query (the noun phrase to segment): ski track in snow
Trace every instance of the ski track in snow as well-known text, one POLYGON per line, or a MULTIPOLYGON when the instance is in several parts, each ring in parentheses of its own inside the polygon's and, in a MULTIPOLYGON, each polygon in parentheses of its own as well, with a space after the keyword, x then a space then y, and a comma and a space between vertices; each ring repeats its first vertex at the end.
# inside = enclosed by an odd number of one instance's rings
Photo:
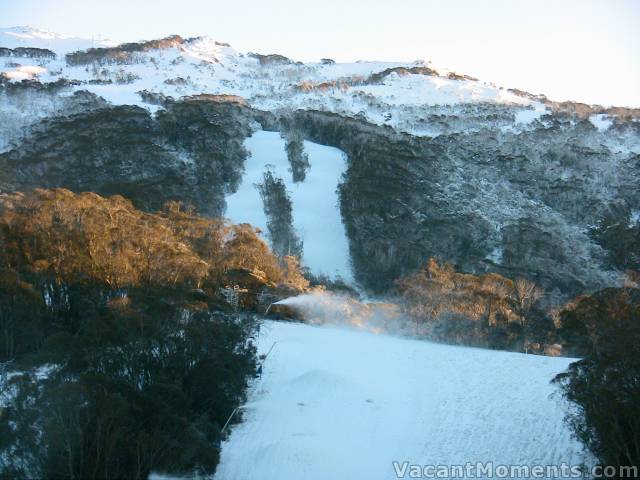
POLYGON ((338 149, 304 141, 304 148, 308 155, 311 167, 307 172, 304 182, 294 183, 285 149, 285 142, 277 132, 258 131, 245 141, 245 145, 252 155, 245 161, 245 171, 242 182, 237 191, 226 198, 227 205, 226 216, 235 223, 249 223, 258 228, 266 235, 268 230, 262 200, 255 184, 262 182, 264 172, 269 168, 277 178, 283 178, 292 203, 292 211, 295 230, 303 242, 303 254, 302 263, 316 274, 326 274, 333 277, 339 276, 348 282, 352 280, 347 237, 339 209, 337 188, 346 167, 344 154, 338 149))
POLYGON ((451 346, 344 329, 267 321, 263 326, 259 341, 259 353, 265 353, 277 341, 265 364, 262 376, 251 389, 242 422, 234 426, 229 438, 223 443, 221 461, 215 478, 219 480, 312 480, 395 479, 392 461, 416 464, 452 465, 491 461, 495 464, 538 465, 582 464, 586 458, 581 446, 572 436, 563 422, 566 406, 550 380, 574 360, 451 346))

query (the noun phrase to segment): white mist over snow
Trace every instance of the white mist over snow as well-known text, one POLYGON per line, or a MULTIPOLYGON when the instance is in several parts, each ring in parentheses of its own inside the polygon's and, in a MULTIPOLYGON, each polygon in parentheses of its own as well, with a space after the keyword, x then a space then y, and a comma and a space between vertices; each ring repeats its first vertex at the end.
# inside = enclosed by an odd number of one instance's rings
POLYGON ((325 274, 331 277, 340 277, 346 281, 352 281, 349 253, 348 241, 339 208, 337 188, 346 167, 344 153, 337 149, 305 141, 304 146, 309 158, 310 167, 303 182, 294 183, 285 149, 285 142, 277 132, 258 131, 245 141, 245 145, 252 155, 245 161, 245 172, 241 184, 236 192, 226 198, 227 206, 226 215, 233 223, 249 223, 261 229, 266 239, 267 233, 267 220, 264 212, 263 203, 256 185, 262 182, 264 172, 268 169, 284 181, 292 204, 292 212, 295 230, 303 242, 303 252, 302 263, 316 274, 325 274))
POLYGON ((314 291, 309 293, 289 298, 276 302, 276 304, 286 305, 297 311, 307 323, 323 325, 327 324, 353 328, 374 333, 411 333, 410 324, 402 314, 397 304, 383 301, 361 301, 351 296, 325 291, 314 291))
POLYGON ((215 478, 221 480, 313 480, 396 479, 392 462, 405 460, 417 464, 463 465, 467 462, 493 462, 497 464, 558 465, 564 462, 577 466, 589 459, 563 422, 567 405, 556 395, 550 380, 574 360, 450 346, 326 326, 320 327, 294 323, 265 322, 259 338, 259 353, 271 352, 265 361, 263 373, 250 390, 248 402, 243 409, 244 422, 233 427, 230 437, 222 445, 221 461, 215 478))

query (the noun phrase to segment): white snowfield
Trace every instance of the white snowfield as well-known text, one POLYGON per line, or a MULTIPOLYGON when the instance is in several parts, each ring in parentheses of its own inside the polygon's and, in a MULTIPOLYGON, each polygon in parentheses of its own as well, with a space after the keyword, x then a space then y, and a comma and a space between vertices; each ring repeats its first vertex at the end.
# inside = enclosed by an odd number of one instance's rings
POLYGON ((223 443, 221 459, 215 478, 221 480, 383 480, 398 478, 393 467, 394 461, 420 465, 464 465, 468 462, 492 462, 496 465, 581 465, 587 458, 580 444, 572 438, 563 420, 567 407, 549 380, 565 369, 573 360, 451 346, 340 328, 268 321, 263 325, 259 341, 259 353, 265 353, 274 346, 265 362, 262 377, 257 380, 243 409, 244 421, 234 426, 228 440, 223 443))
POLYGON ((175 47, 135 54, 131 62, 68 66, 64 55, 74 50, 113 45, 111 41, 78 39, 26 27, 0 29, 0 47, 30 46, 49 49, 59 54, 57 59, 10 58, 0 69, 11 80, 18 81, 29 78, 49 82, 64 78, 81 83, 72 89, 92 91, 114 104, 137 104, 154 112, 158 107, 143 102, 138 92, 145 90, 177 98, 197 94, 232 94, 244 97, 252 107, 272 111, 301 108, 329 111, 351 116, 358 115, 374 123, 389 125, 397 129, 419 135, 438 135, 438 130, 424 122, 424 107, 442 106, 444 114, 456 114, 449 110, 459 104, 489 103, 514 106, 516 112, 531 112, 514 119, 513 127, 520 130, 547 110, 541 103, 516 95, 505 88, 472 79, 454 80, 446 77, 447 69, 437 69, 441 76, 392 73, 379 84, 368 85, 361 82, 370 75, 395 67, 422 67, 430 64, 422 60, 413 62, 388 62, 364 61, 336 64, 300 63, 261 65, 257 59, 207 37, 202 37, 175 47), (316 88, 324 82, 326 87, 316 88))
POLYGON ((292 206, 293 226, 298 236, 303 242, 302 263, 315 274, 341 278, 346 281, 352 281, 348 241, 338 205, 337 188, 346 166, 344 154, 338 149, 305 141, 304 148, 308 156, 310 165, 304 181, 294 183, 285 149, 285 142, 277 132, 257 131, 244 143, 251 155, 245 162, 245 172, 240 186, 236 192, 226 198, 227 205, 226 216, 235 223, 248 223, 260 229, 268 239, 267 220, 257 184, 262 182, 264 172, 268 170, 276 177, 284 181, 292 206))
POLYGON ((98 38, 92 40, 64 35, 35 28, 28 26, 17 26, 19 27, 0 28, 0 46, 8 48, 24 47, 28 47, 48 49, 60 54, 62 54, 82 49, 112 46, 116 44, 108 39, 98 38))

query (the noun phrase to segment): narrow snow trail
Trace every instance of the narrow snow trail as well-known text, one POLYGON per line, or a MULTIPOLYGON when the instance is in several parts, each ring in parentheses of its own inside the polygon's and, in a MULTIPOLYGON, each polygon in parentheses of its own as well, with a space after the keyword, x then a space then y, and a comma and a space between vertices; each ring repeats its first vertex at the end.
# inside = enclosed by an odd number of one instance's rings
POLYGON ((544 357, 443 345, 352 330, 266 321, 260 336, 259 350, 262 354, 277 342, 265 365, 263 375, 253 388, 246 406, 243 423, 236 425, 223 447, 216 478, 220 480, 290 480, 396 479, 392 464, 394 460, 421 464, 460 464, 492 461, 496 464, 582 464, 584 457, 581 446, 573 439, 563 423, 565 405, 557 396, 551 397, 556 389, 548 382, 566 368, 572 359, 544 357))
POLYGON ((255 184, 262 182, 264 173, 268 168, 278 177, 283 179, 292 203, 294 227, 298 235, 303 241, 303 264, 311 269, 312 273, 339 276, 348 281, 352 280, 350 264, 348 242, 338 203, 337 188, 346 167, 344 154, 338 149, 304 141, 304 148, 308 155, 310 167, 303 182, 293 182, 290 166, 285 150, 285 142, 277 132, 258 131, 245 141, 245 145, 251 154, 245 163, 245 173, 240 186, 235 193, 226 197, 227 205, 226 216, 235 223, 249 223, 267 232, 267 220, 264 212, 263 203, 255 184))

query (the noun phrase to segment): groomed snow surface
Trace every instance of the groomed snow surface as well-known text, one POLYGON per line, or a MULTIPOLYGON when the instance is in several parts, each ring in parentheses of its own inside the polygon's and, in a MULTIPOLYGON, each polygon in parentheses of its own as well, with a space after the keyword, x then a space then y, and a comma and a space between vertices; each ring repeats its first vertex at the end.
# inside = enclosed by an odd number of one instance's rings
POLYGON ((566 407, 550 381, 557 373, 564 371, 572 360, 452 346, 332 327, 266 321, 259 339, 259 353, 265 353, 274 346, 265 362, 262 376, 252 388, 244 412, 243 422, 234 426, 228 440, 223 443, 221 461, 215 479, 222 480, 376 480, 397 478, 392 461, 423 465, 463 465, 467 462, 493 462, 497 465, 580 465, 586 460, 581 447, 571 436, 563 421, 566 407))
POLYGON ((302 264, 316 274, 323 274, 332 277, 340 277, 347 282, 352 280, 349 255, 348 241, 340 212, 337 193, 338 184, 346 167, 344 153, 338 149, 305 141, 304 147, 309 159, 310 167, 303 182, 294 183, 285 149, 285 142, 277 132, 258 131, 245 141, 245 145, 251 156, 245 161, 245 172, 241 184, 236 192, 226 198, 227 205, 226 216, 235 223, 248 223, 262 230, 263 235, 267 235, 267 219, 264 212, 264 205, 256 185, 262 182, 264 172, 270 170, 276 178, 281 178, 284 182, 292 204, 293 225, 299 238, 303 241, 302 264))

